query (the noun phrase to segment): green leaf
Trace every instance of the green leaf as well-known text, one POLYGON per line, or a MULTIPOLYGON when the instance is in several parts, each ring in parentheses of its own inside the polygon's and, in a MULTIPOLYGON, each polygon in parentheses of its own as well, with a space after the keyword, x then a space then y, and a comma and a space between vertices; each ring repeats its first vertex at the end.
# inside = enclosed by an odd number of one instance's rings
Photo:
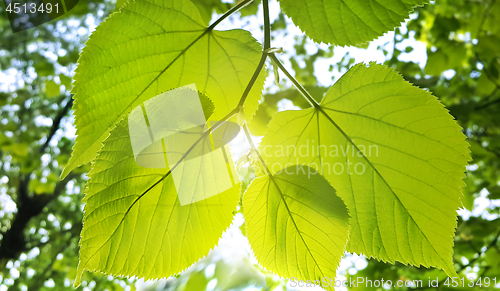
POLYGON ((291 164, 304 164, 318 169, 336 189, 345 202, 352 218, 348 251, 390 262, 398 261, 408 264, 442 268, 450 276, 455 274, 452 262, 453 240, 456 223, 456 210, 460 207, 465 166, 470 159, 468 145, 458 125, 440 102, 428 92, 413 86, 390 68, 372 63, 368 67, 363 64, 358 64, 348 71, 326 94, 318 107, 304 110, 279 112, 275 115, 261 144, 260 149, 271 171, 275 172, 291 164))
POLYGON ((300 280, 316 280, 324 277, 335 278, 336 270, 344 253, 349 233, 349 217, 346 206, 336 194, 334 189, 326 180, 313 169, 303 166, 287 167, 283 172, 271 176, 267 175, 255 179, 248 188, 243 197, 243 206, 247 229, 247 236, 257 259, 263 267, 277 274, 288 278, 295 277, 300 280))
POLYGON ((60 93, 60 86, 53 80, 49 80, 45 82, 45 92, 48 98, 50 98, 58 96, 60 93))
MULTIPOLYGON (((219 120, 235 108, 259 62, 261 54, 261 47, 249 32, 241 30, 216 31, 205 26, 195 6, 188 0, 165 1, 159 0, 142 0, 128 3, 102 23, 92 35, 86 45, 79 60, 73 91, 75 95, 75 124, 77 128, 77 136, 72 156, 63 173, 63 177, 77 167, 92 160, 102 145, 102 141, 109 135, 110 129, 140 103, 159 94, 171 89, 194 83, 199 91, 208 96, 213 102, 216 108, 212 116, 213 120, 219 120)), ((248 121, 257 108, 264 79, 263 72, 252 89, 245 105, 248 121)))
POLYGON ((338 45, 360 45, 376 38, 398 26, 406 19, 412 11, 414 7, 426 4, 429 0, 351 0, 347 1, 341 0, 331 0, 327 1, 319 0, 279 0, 282 8, 298 27, 302 29, 310 38, 317 42, 323 42, 338 45))
MULTIPOLYGON (((103 272, 107 274, 151 279, 167 277, 179 273, 204 256, 215 246, 223 232, 230 225, 239 197, 240 183, 219 194, 197 202, 181 206, 174 181, 168 169, 154 169, 141 167, 136 163, 130 140, 128 119, 124 119, 111 132, 93 163, 89 176, 84 202, 86 202, 80 245, 80 261, 75 285, 79 284, 84 270, 103 272)), ((200 162, 200 168, 208 167, 214 171, 205 176, 203 170, 193 174, 184 169, 183 177, 196 184, 192 194, 205 192, 214 184, 203 182, 215 180, 213 176, 227 170, 226 165, 219 169, 208 157, 200 162)))
POLYGON ((201 107, 203 111, 205 119, 208 120, 213 113, 215 108, 213 102, 207 96, 200 92, 197 92, 199 97, 201 107))
POLYGON ((127 0, 116 0, 115 9, 115 10, 119 10, 122 7, 127 3, 127 0))

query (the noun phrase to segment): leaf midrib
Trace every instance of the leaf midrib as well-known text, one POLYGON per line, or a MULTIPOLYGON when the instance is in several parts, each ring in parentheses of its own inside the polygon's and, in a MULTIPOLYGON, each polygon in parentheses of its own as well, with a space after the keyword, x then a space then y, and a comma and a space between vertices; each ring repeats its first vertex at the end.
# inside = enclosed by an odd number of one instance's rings
MULTIPOLYGON (((294 219, 291 211, 279 186, 275 179, 274 175, 273 175, 269 173, 268 175, 270 180, 274 183, 275 187, 277 188, 280 195, 280 197, 284 204, 291 220, 297 232, 303 243, 318 269, 322 276, 324 276, 324 272, 322 271, 320 266, 316 260, 312 252, 309 248, 303 237, 301 232, 298 227, 294 219)), ((285 182, 287 181, 280 179, 279 179, 285 182)))
MULTIPOLYGON (((124 213, 122 218, 118 223, 116 226, 114 231, 109 236, 106 241, 102 243, 100 247, 88 258, 82 268, 84 268, 91 259, 109 242, 116 232, 122 225, 123 222, 132 208, 138 201, 140 199, 146 194, 153 188, 155 187, 167 177, 171 173, 170 169, 166 174, 151 186, 135 199, 124 213)), ((88 240, 91 238, 87 239, 88 240)))

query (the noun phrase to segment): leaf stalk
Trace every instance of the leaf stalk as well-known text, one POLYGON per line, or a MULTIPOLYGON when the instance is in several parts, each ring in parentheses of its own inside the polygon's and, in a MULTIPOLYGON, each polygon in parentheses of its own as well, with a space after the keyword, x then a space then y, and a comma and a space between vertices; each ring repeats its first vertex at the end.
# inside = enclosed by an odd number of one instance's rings
POLYGON ((245 0, 241 2, 233 7, 216 20, 216 21, 209 26, 207 30, 210 31, 214 29, 217 25, 230 16, 244 7, 252 3, 255 0, 245 0))
POLYGON ((317 109, 321 108, 320 107, 319 103, 312 97, 310 93, 308 93, 306 89, 293 77, 283 65, 280 60, 276 57, 274 53, 269 53, 268 55, 279 68, 289 79, 299 91, 307 100, 311 105, 317 109))

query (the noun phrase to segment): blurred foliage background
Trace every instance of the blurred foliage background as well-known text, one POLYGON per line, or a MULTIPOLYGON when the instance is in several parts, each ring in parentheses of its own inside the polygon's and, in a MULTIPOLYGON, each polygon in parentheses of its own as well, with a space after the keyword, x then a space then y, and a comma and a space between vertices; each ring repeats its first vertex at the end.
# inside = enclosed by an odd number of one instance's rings
MULTIPOLYGON (((60 182, 59 176, 69 157, 74 138, 71 113, 72 99, 70 91, 77 60, 86 39, 99 23, 123 4, 126 0, 82 0, 68 15, 32 29, 12 34, 4 6, 0 5, 0 273, 0 290, 71 290, 78 262, 78 244, 82 215, 82 202, 88 165, 80 168, 60 182)), ((328 87, 359 59, 355 56, 375 50, 380 53, 385 64, 396 69, 409 81, 430 91, 444 103, 463 128, 469 139, 473 160, 468 168, 463 202, 464 208, 460 213, 455 240, 455 266, 460 275, 473 278, 486 277, 500 279, 500 0, 436 0, 416 11, 404 25, 369 46, 345 49, 316 44, 297 32, 290 20, 276 10, 272 25, 273 46, 284 46, 285 52, 281 57, 294 72, 296 77, 316 99, 320 100, 328 87), (423 55, 414 53, 420 48, 423 55)), ((244 236, 244 221, 240 213, 236 213, 235 222, 219 246, 205 258, 178 276, 154 283, 137 283, 136 279, 114 278, 99 274, 85 274, 83 284, 77 290, 133 290, 137 288, 145 290, 287 290, 286 282, 268 273, 256 264, 244 236)), ((470 288, 448 288, 444 286, 445 274, 438 270, 382 263, 372 259, 366 264, 355 263, 366 259, 348 255, 341 274, 347 278, 365 277, 375 280, 424 280, 424 286, 418 290, 437 290, 426 286, 429 278, 439 278, 441 290, 491 290, 493 285, 470 288)), ((262 103, 249 128, 255 136, 262 136, 273 113, 287 106, 306 108, 308 104, 287 80, 274 80, 272 63, 268 63, 269 75, 262 103)), ((230 18, 228 27, 233 23, 253 31, 259 30, 261 11, 258 0, 242 10, 240 16, 230 18)), ((235 4, 219 0, 193 0, 207 23, 235 4)), ((360 286, 349 290, 377 290, 360 286)), ((246 184, 252 177, 252 171, 247 171, 246 184)))

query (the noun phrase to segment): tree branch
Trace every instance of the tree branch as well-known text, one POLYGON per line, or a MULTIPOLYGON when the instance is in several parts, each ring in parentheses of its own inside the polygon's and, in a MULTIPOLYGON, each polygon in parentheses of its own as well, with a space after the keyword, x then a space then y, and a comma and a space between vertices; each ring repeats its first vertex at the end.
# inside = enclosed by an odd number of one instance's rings
POLYGON ((18 210, 13 220, 10 228, 2 234, 3 237, 1 241, 0 248, 0 269, 4 266, 3 261, 6 259, 16 259, 19 257, 20 253, 26 250, 27 241, 24 235, 24 231, 31 219, 39 215, 48 204, 62 194, 68 182, 76 177, 76 174, 70 174, 58 183, 55 188, 53 194, 41 194, 30 197, 27 193, 22 195, 22 203, 18 204, 18 210))
POLYGON ((62 119, 66 116, 72 107, 73 103, 73 94, 69 95, 69 99, 66 103, 66 105, 62 108, 54 119, 52 125, 51 129, 44 144, 43 144, 39 150, 39 153, 42 154, 48 146, 55 134, 60 127, 62 119))

